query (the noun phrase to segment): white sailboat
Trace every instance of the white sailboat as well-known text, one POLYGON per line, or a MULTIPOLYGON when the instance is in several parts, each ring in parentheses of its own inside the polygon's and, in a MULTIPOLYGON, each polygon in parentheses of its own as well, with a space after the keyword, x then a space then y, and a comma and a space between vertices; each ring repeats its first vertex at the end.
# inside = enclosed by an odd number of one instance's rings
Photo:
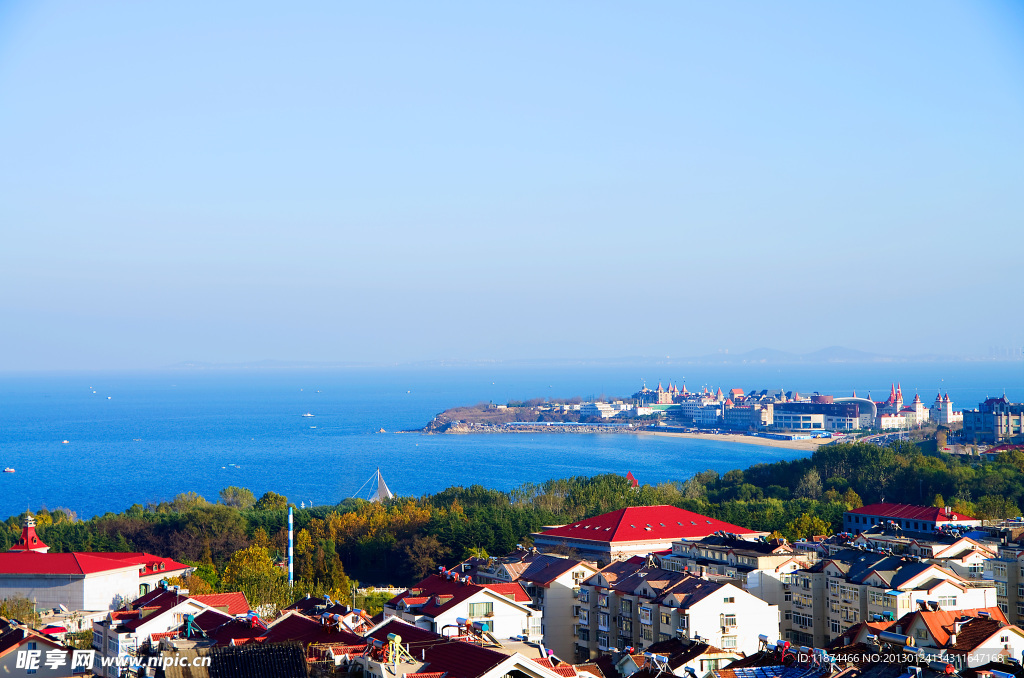
POLYGON ((352 497, 365 498, 372 502, 381 502, 395 497, 384 480, 378 467, 375 472, 360 488, 352 497), (363 496, 364 489, 369 485, 369 496, 363 496))

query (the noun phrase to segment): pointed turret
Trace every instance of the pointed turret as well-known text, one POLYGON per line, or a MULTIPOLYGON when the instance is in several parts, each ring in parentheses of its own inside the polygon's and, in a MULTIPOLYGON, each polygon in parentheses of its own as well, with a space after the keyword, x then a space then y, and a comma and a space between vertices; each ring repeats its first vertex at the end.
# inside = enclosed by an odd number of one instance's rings
POLYGON ((35 530, 36 522, 34 516, 29 512, 27 512, 23 525, 21 536, 9 550, 13 552, 29 552, 48 553, 49 547, 38 538, 35 530))

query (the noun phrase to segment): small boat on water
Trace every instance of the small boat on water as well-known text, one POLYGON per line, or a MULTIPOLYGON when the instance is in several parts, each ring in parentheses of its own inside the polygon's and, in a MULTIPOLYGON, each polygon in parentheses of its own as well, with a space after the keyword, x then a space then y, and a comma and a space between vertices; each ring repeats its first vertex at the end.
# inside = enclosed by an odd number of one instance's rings
POLYGON ((10 467, 5 467, 3 470, 4 473, 15 473, 15 469, 10 467))
POLYGON ((306 413, 300 416, 307 417, 314 417, 315 415, 309 412, 306 413))

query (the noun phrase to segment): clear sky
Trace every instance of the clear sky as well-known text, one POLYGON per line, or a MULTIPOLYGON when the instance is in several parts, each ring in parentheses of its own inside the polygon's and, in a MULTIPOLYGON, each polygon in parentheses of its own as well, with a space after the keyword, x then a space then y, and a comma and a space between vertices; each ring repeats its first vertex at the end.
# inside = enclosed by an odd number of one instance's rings
POLYGON ((186 361, 389 361, 690 355, 766 347, 803 352, 835 344, 872 352, 983 354, 992 346, 1024 345, 1024 4, 1016 2, 734 3, 684 2, 164 2, 40 2, 0 2, 0 369, 144 368, 186 361))

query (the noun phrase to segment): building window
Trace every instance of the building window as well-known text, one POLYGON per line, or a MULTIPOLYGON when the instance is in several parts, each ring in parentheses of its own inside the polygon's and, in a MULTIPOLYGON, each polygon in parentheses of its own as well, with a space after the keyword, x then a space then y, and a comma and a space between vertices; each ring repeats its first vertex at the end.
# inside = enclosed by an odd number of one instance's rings
POLYGON ((728 604, 736 603, 735 602, 735 597, 726 597, 723 599, 723 603, 728 604))
POLYGON ((598 595, 598 605, 601 607, 608 607, 608 594, 600 593, 598 595))
POLYGON ((736 620, 736 614, 723 614, 720 616, 721 620, 721 626, 726 627, 734 627, 737 625, 736 620))
POLYGON ((586 642, 590 639, 589 629, 581 628, 578 631, 578 640, 586 642))
POLYGON ((468 607, 468 613, 470 617, 481 617, 486 616, 488 617, 493 616, 493 602, 480 602, 478 603, 470 603, 468 607))
POLYGON ((585 610, 579 610, 579 623, 582 625, 589 625, 589 611, 585 610))
POLYGON ((838 620, 830 620, 830 632, 834 635, 838 635, 843 632, 841 624, 838 620))
POLYGON ((579 596, 579 600, 583 603, 589 603, 589 590, 584 588, 580 590, 579 596))
POLYGON ((936 599, 940 607, 950 609, 955 608, 957 604, 957 596, 947 596, 943 597, 941 596, 936 599))
POLYGON ((660 612, 660 621, 661 625, 665 626, 669 626, 671 623, 671 612, 660 612))
POLYGON ((628 600, 621 600, 620 610, 622 614, 632 615, 632 601, 628 600))
POLYGON ((647 625, 641 625, 641 639, 648 641, 653 641, 653 630, 651 626, 647 625))
POLYGON ((721 645, 722 649, 735 649, 737 646, 737 636, 722 636, 721 641, 721 645))

